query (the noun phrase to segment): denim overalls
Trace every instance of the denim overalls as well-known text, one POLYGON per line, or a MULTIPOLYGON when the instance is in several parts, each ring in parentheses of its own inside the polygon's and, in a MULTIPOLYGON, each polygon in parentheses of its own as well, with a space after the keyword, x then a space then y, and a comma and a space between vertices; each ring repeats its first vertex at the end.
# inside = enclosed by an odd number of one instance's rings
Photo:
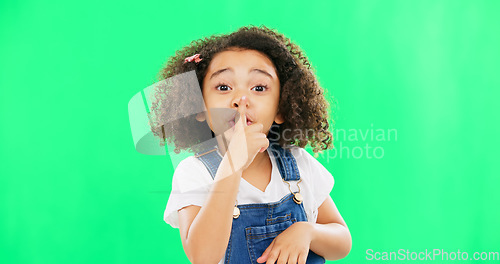
MULTIPOLYGON (((237 205, 240 211, 240 215, 233 219, 231 233, 224 259, 224 264, 254 264, 273 240, 279 234, 297 221, 307 221, 306 214, 302 203, 294 201, 296 200, 293 192, 283 197, 278 202, 249 204, 237 205)), ((273 153, 280 173, 284 183, 290 181, 300 181, 300 176, 296 161, 289 149, 283 149, 276 141, 270 141, 269 151, 273 153)), ((216 146, 211 146, 199 152, 195 155, 206 167, 214 179, 222 157, 216 146)), ((307 264, 325 263, 325 259, 310 250, 307 259, 307 264)))

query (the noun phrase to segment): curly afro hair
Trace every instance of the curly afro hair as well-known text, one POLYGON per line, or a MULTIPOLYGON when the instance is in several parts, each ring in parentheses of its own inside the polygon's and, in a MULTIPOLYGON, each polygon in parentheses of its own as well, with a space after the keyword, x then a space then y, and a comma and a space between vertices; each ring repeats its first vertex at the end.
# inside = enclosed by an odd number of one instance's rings
MULTIPOLYGON (((280 97, 278 109, 285 121, 280 125, 273 123, 267 137, 282 146, 295 145, 303 148, 309 143, 313 149, 314 153, 327 149, 333 148, 333 136, 329 130, 328 115, 329 105, 312 69, 311 65, 299 47, 281 33, 263 26, 258 27, 250 26, 241 28, 230 34, 214 35, 193 41, 187 46, 177 51, 167 62, 158 74, 158 79, 163 80, 186 72, 195 71, 200 89, 212 58, 219 52, 235 48, 240 49, 256 50, 264 54, 274 63, 280 83, 280 97), (197 63, 184 63, 185 58, 194 54, 200 54, 201 61, 197 63)), ((211 136, 203 131, 211 130, 206 123, 197 121, 194 115, 171 122, 165 122, 168 116, 179 112, 179 106, 198 106, 203 103, 198 96, 191 96, 187 94, 168 94, 169 90, 166 86, 156 86, 151 104, 150 123, 151 129, 154 135, 162 139, 160 144, 164 146, 166 140, 175 144, 175 152, 186 150, 196 152, 195 146, 214 137, 213 131, 211 136)))

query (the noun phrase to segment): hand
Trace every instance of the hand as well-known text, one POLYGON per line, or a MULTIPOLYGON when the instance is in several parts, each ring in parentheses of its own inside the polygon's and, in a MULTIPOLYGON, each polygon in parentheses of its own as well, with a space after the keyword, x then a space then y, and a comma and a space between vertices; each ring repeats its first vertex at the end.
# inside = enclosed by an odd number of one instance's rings
POLYGON ((234 130, 228 131, 226 133, 232 133, 226 156, 227 154, 231 162, 235 171, 240 170, 245 170, 253 161, 258 152, 263 152, 270 145, 266 135, 262 132, 263 128, 263 124, 259 123, 254 123, 249 126, 247 125, 246 112, 246 97, 244 96, 240 99, 238 111, 240 118, 234 126, 234 130))
POLYGON ((307 222, 295 222, 275 238, 269 246, 257 260, 258 263, 274 264, 275 262, 279 264, 305 264, 309 251, 312 239, 311 224, 307 222))

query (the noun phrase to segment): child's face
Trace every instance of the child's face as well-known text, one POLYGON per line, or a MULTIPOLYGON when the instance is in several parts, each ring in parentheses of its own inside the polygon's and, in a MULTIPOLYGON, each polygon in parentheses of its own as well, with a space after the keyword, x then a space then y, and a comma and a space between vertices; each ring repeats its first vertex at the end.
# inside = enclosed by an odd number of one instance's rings
POLYGON ((258 123, 263 124, 263 132, 267 135, 274 121, 278 124, 284 123, 281 115, 278 115, 278 108, 280 93, 280 83, 274 65, 270 59, 260 52, 253 50, 247 50, 235 49, 221 52, 215 55, 210 64, 203 82, 203 97, 207 108, 209 119, 208 124, 214 133, 219 134, 223 133, 231 128, 234 117, 240 107, 241 107, 239 102, 242 96, 246 96, 246 108, 247 124, 258 123))

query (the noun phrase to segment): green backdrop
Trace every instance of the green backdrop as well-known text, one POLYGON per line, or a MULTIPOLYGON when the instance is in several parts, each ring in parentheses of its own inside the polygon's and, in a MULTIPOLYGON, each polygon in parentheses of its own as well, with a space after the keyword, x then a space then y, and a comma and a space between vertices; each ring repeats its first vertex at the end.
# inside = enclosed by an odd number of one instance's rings
MULTIPOLYGON (((163 211, 168 199, 173 171, 165 156, 146 156, 135 151, 128 118, 127 105, 132 96, 153 83, 157 72, 169 56, 192 40, 215 33, 226 33, 248 24, 265 24, 287 35, 305 50, 334 108, 335 127, 339 133, 335 143, 336 149, 321 155, 317 159, 334 174, 336 183, 331 194, 351 231, 354 245, 349 256, 337 263, 371 263, 367 250, 374 253, 404 250, 415 252, 437 249, 448 252, 469 252, 500 252, 500 247, 499 106, 500 88, 500 1, 383 1, 281 1, 226 2, 164 1, 4 1, 0 2, 0 207, 0 262, 5 263, 187 263, 177 231, 162 221, 163 211)), ((389 263, 446 263, 438 257, 433 261, 385 261, 389 263)))

